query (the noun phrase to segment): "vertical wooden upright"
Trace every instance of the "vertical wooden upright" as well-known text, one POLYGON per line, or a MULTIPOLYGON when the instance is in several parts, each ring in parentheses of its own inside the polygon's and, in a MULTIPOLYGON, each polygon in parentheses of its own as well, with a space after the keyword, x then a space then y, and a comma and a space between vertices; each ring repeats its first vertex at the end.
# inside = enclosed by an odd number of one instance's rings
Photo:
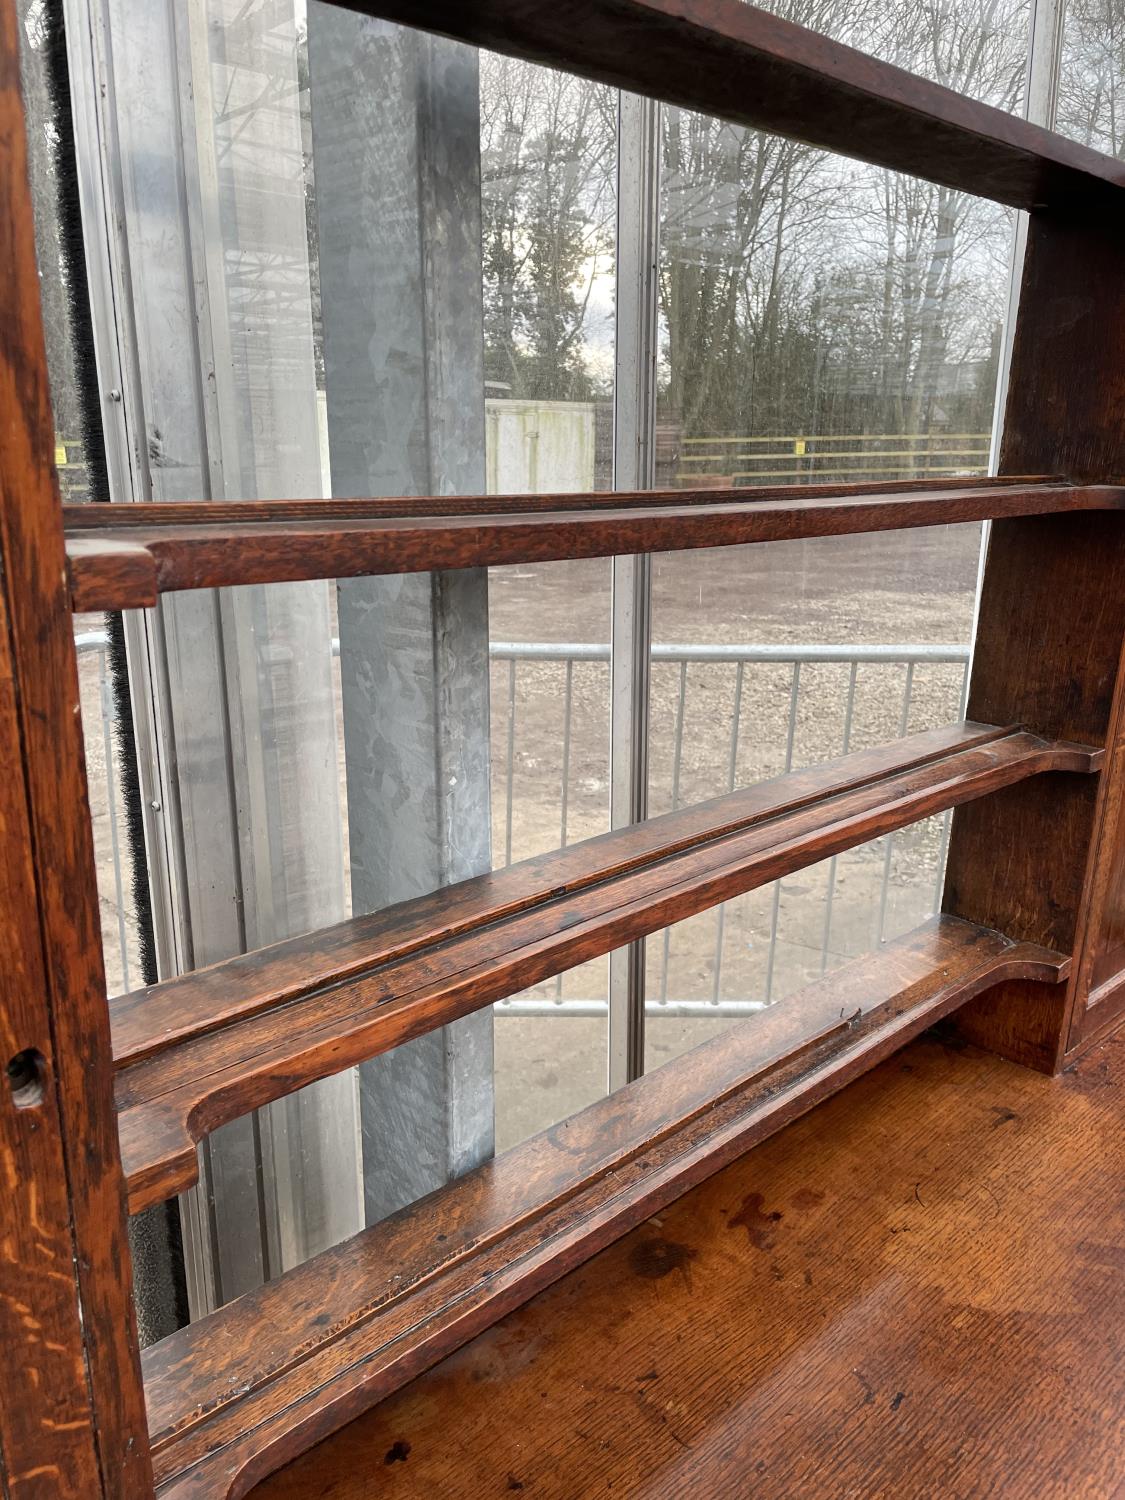
POLYGON ((116 1141, 109 1032, 81 732, 77 672, 68 599, 27 169, 15 0, 1 0, 0 22, 0 614, 0 1040, 7 1077, 0 1087, 0 1450, 4 1495, 72 1500, 151 1495, 151 1474, 131 1296, 123 1182, 116 1141))
POLYGON ((1108 739, 1107 758, 1090 859, 1084 905, 1080 917, 1076 964, 1072 981, 1067 1047, 1073 1052, 1092 1044, 1115 1027, 1125 1011, 1125 655, 1123 651, 1108 739))
MULTIPOLYGON (((1111 935, 1125 899, 1125 829, 1118 828, 1125 773, 1121 665, 1125 623, 1125 528, 1119 515, 1092 512, 993 522, 984 575, 968 708, 969 717, 997 723, 1019 722, 1038 733, 1108 748, 1105 769, 1097 781, 1055 775, 958 809, 954 817, 944 909, 1076 956, 1068 988, 1009 984, 968 1006, 957 1017, 962 1034, 1022 1063, 1054 1072, 1091 1031, 1072 1026, 1092 977, 1095 949, 1105 949, 1097 983, 1116 995, 1101 1015, 1119 1014, 1124 991, 1108 982, 1125 975, 1125 946, 1111 935)), ((1062 212, 1031 214, 1001 453, 1001 473, 1052 473, 1079 482, 1121 483, 1125 473, 1125 247, 1119 209, 1093 198, 1062 212)))

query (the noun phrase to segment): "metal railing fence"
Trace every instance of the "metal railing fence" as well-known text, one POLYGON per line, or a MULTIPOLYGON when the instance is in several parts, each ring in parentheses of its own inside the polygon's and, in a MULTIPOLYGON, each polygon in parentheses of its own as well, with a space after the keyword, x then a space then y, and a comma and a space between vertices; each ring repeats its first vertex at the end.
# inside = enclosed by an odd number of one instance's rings
POLYGON ((948 433, 937 431, 920 434, 796 434, 761 437, 694 437, 679 440, 675 469, 677 482, 683 487, 704 481, 748 485, 770 482, 924 479, 987 473, 990 450, 990 433, 948 433))

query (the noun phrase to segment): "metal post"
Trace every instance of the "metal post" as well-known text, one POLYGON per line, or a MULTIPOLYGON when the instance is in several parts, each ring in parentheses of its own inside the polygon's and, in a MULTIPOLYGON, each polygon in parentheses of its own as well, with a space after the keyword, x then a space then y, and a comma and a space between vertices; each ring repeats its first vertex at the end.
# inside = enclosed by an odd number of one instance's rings
MULTIPOLYGON (((654 483, 658 276, 660 110, 655 101, 624 93, 619 98, 618 135, 617 289, 614 424, 614 486, 621 491, 649 488, 654 483)), ((624 556, 613 559, 611 689, 611 828, 623 828, 647 817, 649 676, 651 641, 651 564, 648 556, 624 556)), ((608 1086, 611 1091, 643 1074, 645 1066, 645 945, 642 940, 610 954, 609 976, 608 1086)))
MULTIPOLYGON (((308 14, 314 160, 332 486, 336 496, 482 492, 486 485, 481 254, 479 80, 473 49, 314 2, 308 14)), ((338 595, 353 908, 367 912, 490 868, 488 611, 487 574, 481 570, 340 582, 338 595)), ((361 1067, 365 1215, 371 1223, 487 1158, 493 1149, 492 1013, 486 1009, 361 1067)))

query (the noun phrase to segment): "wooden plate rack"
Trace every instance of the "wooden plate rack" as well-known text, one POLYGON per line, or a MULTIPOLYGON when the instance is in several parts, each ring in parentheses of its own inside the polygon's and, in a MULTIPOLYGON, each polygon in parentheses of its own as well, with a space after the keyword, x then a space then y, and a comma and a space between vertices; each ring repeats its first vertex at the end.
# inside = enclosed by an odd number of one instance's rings
POLYGON ((1028 212, 1030 224, 998 479, 992 480, 581 495, 71 507, 59 505, 28 186, 15 0, 0 0, 0 413, 0 733, 8 773, 0 787, 0 1015, 9 1083, 0 1105, 2 1267, 0 1449, 8 1494, 231 1500, 695 1183, 946 1015, 967 1037, 1028 1065, 1055 1072, 1123 1018, 1125 952, 1120 943, 1125 863, 1125 363, 1125 165, 733 0, 377 0, 352 7, 988 196, 1028 212), (70 612, 150 607, 165 591, 741 544, 991 520, 966 721, 778 779, 106 1002, 70 612), (562 970, 862 841, 955 807, 943 913, 923 926, 330 1251, 146 1351, 137 1350, 125 1216, 192 1183, 198 1139, 221 1123, 562 970))

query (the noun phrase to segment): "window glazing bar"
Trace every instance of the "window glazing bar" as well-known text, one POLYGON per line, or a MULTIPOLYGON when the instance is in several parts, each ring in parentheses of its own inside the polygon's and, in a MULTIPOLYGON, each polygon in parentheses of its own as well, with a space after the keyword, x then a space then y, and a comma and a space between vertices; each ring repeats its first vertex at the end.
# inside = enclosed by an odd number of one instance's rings
MULTIPOLYGON (((655 477, 655 436, 659 219, 660 106, 652 100, 624 92, 619 96, 618 149, 617 293, 614 422, 614 488, 621 490, 652 488, 655 477)), ((615 830, 647 817, 649 702, 649 667, 651 647, 651 559, 646 556, 618 556, 612 563, 611 751, 610 823, 615 830)), ((644 1073, 645 1048, 645 945, 643 939, 609 955, 608 1087, 610 1092, 644 1073)))

